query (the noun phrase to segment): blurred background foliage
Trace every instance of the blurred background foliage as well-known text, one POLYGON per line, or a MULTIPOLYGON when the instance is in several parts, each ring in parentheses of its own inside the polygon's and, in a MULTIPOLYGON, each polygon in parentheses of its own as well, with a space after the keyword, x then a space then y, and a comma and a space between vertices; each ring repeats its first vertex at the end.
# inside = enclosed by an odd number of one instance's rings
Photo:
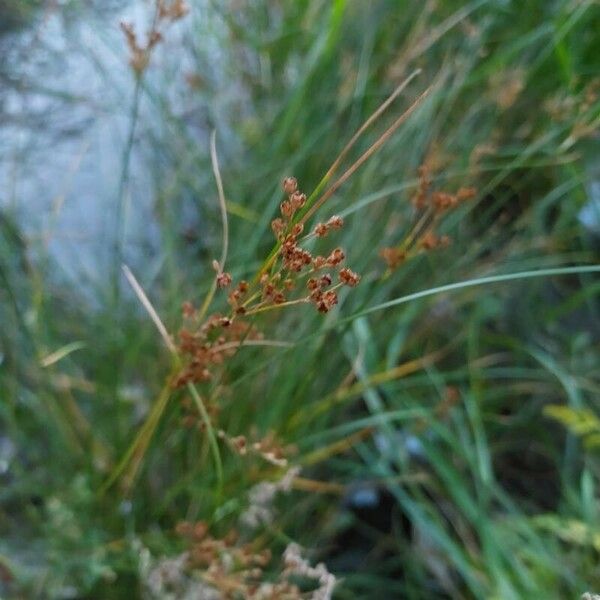
MULTIPOLYGON (((598 417, 600 314, 598 275, 585 273, 487 284, 431 296, 362 315, 365 310, 412 293, 467 280, 522 271, 598 263, 600 227, 600 5, 592 0, 480 0, 475 2, 403 0, 192 1, 190 15, 166 31, 144 77, 136 85, 117 23, 132 18, 142 33, 153 15, 151 2, 0 2, 0 139, 0 467, 0 591, 7 598, 149 598, 141 556, 175 556, 184 546, 173 530, 181 519, 208 521, 215 535, 225 534, 248 504, 248 491, 258 480, 277 478, 278 470, 254 458, 236 456, 223 444, 224 486, 220 496, 205 434, 182 426, 183 394, 174 393, 142 452, 133 455, 139 470, 102 489, 156 405, 171 371, 171 360, 149 319, 121 276, 121 262, 129 263, 171 332, 179 329, 181 301, 201 302, 213 280, 211 261, 220 253, 220 216, 208 149, 209 132, 215 127, 228 207, 231 244, 228 266, 235 278, 251 278, 273 246, 270 223, 279 209, 281 178, 292 173, 305 191, 313 189, 354 132, 406 76, 422 70, 376 128, 382 131, 429 85, 430 95, 382 149, 319 212, 321 218, 340 213, 347 223, 336 239, 364 281, 326 318, 302 306, 259 321, 269 338, 293 343, 292 348, 248 348, 234 357, 218 390, 219 426, 231 435, 276 435, 313 486, 278 498, 278 517, 260 536, 278 557, 289 538, 300 542, 341 579, 335 598, 572 598, 600 588, 598 417), (443 222, 451 247, 421 255, 386 277, 379 249, 398 243, 409 227, 418 166, 431 164, 436 190, 475 186, 478 197, 443 222)), ((354 152, 356 157, 378 137, 369 131, 354 152)))

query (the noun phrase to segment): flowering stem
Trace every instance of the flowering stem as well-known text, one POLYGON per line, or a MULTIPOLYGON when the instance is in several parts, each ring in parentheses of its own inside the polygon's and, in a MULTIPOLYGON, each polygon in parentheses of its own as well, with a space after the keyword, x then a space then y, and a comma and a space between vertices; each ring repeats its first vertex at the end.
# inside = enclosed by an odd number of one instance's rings
POLYGON ((298 299, 277 304, 271 304, 264 306, 260 306, 246 313, 247 315, 251 315, 270 310, 272 310, 298 304, 310 302, 308 297, 298 299))

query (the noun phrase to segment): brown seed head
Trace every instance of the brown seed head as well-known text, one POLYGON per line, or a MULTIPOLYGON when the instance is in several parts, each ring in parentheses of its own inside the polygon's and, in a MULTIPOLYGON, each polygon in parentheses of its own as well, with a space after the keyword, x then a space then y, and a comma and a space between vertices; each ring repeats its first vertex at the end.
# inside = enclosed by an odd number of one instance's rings
POLYGON ((360 279, 359 275, 348 268, 342 268, 339 272, 339 278, 342 283, 351 287, 355 287, 359 283, 360 279))
POLYGON ((335 248, 330 254, 327 259, 327 264, 332 265, 330 266, 335 266, 341 263, 345 258, 345 254, 341 248, 335 248))
POLYGON ((457 205, 457 196, 444 192, 435 192, 432 196, 432 200, 434 207, 438 210, 445 210, 453 208, 457 205))
POLYGON ((330 286, 332 282, 332 277, 327 273, 322 275, 319 281, 320 288, 324 288, 330 286))
POLYGON ((465 188, 461 187, 457 192, 456 196, 459 201, 463 201, 471 199, 476 196, 476 189, 472 187, 465 188))
POLYGON ((278 238, 285 230, 285 226, 286 228, 284 221, 280 218, 276 218, 271 222, 271 226, 274 233, 278 238))
POLYGON ((291 195, 298 190, 298 186, 297 181, 295 177, 287 176, 283 181, 283 189, 286 194, 291 195))
POLYGON ((217 280, 217 286, 222 289, 229 286, 232 282, 232 278, 230 274, 226 272, 221 272, 217 274, 216 282, 217 280))
POLYGON ((322 237, 326 236, 329 230, 329 228, 327 224, 321 223, 319 223, 315 226, 314 233, 317 237, 322 237))
POLYGON ((309 278, 307 282, 307 288, 312 291, 317 289, 320 286, 315 278, 309 278))
POLYGON ((344 221, 342 217, 335 215, 331 217, 330 218, 327 223, 328 226, 334 229, 339 229, 343 227, 344 221))
POLYGON ((383 248, 380 252, 381 256, 387 264, 390 269, 395 269, 406 260, 407 256, 406 252, 397 248, 392 247, 383 248))
POLYGON ((436 236, 434 232, 430 231, 425 233, 418 244, 425 250, 430 250, 434 249, 438 247, 440 242, 439 238, 436 236))
POLYGON ((187 301, 182 304, 182 313, 184 317, 190 318, 194 316, 195 312, 195 310, 191 302, 187 301))
POLYGON ((290 201, 295 210, 302 208, 305 204, 307 198, 305 194, 298 191, 295 191, 290 198, 290 201))
POLYGON ((322 256, 318 256, 313 259, 313 267, 317 270, 322 268, 327 265, 327 259, 322 256))
POLYGON ((293 216, 294 213, 296 209, 295 209, 294 205, 291 200, 289 201, 283 201, 280 205, 280 211, 284 218, 288 219, 293 216))

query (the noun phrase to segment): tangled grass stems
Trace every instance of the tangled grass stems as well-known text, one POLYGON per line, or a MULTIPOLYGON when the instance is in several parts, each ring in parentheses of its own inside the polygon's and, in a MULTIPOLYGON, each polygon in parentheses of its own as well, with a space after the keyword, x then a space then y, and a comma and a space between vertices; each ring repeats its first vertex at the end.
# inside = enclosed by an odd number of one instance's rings
MULTIPOLYGON (((149 416, 122 459, 101 487, 100 491, 101 495, 108 490, 124 472, 131 461, 133 461, 124 487, 129 490, 134 480, 142 460, 167 405, 172 392, 171 383, 172 377, 169 377, 166 385, 161 392, 149 416)), ((181 368, 178 351, 158 314, 141 286, 129 268, 123 264, 123 271, 134 291, 155 325, 172 356, 174 360, 174 374, 181 368)), ((223 487, 223 470, 220 452, 212 424, 203 402, 196 389, 194 384, 190 382, 186 385, 194 401, 206 428, 208 439, 215 465, 217 484, 216 499, 220 499, 223 487)), ((222 261, 226 259, 226 245, 225 243, 222 261)))
MULTIPOLYGON (((424 91, 377 139, 343 174, 339 179, 335 181, 329 189, 323 191, 343 161, 345 157, 358 140, 368 128, 380 118, 385 111, 408 85, 421 71, 417 70, 402 82, 396 89, 365 122, 356 132, 336 159, 307 200, 304 209, 298 213, 298 218, 293 220, 290 224, 290 227, 297 223, 302 225, 355 173, 373 154, 377 152, 393 134, 408 118, 427 96, 431 90, 431 86, 424 91)), ((277 242, 256 275, 256 281, 273 266, 280 248, 280 242, 277 242)))

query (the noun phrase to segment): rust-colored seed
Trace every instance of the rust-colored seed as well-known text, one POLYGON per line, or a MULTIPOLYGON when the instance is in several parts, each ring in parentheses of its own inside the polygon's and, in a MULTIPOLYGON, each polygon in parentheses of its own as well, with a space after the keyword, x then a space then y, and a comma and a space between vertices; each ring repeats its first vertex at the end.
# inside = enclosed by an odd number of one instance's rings
POLYGON ((291 195, 297 191, 298 186, 296 178, 289 176, 283 180, 283 189, 286 194, 291 195))
POLYGON ((322 237, 326 236, 329 230, 329 228, 326 224, 322 223, 319 223, 315 226, 314 233, 317 237, 322 237))
POLYGON ((328 225, 333 228, 336 229, 343 227, 344 222, 342 217, 335 215, 330 218, 327 224, 328 225))
POLYGON ((439 245, 439 240, 434 233, 430 231, 430 232, 425 233, 420 242, 420 246, 426 250, 431 250, 435 248, 439 245))
POLYGON ((187 301, 182 304, 182 312, 184 316, 189 318, 194 316, 195 311, 193 306, 191 302, 187 301))
POLYGON ((193 525, 186 521, 181 521, 176 524, 175 529, 176 534, 182 536, 188 536, 192 534, 193 529, 193 525))
POLYGON ((348 268, 342 268, 339 273, 339 277, 341 282, 351 287, 355 287, 360 282, 360 276, 348 268))
POLYGON ((305 205, 306 201, 307 198, 305 194, 298 191, 297 191, 292 194, 290 201, 295 209, 301 208, 305 205))
POLYGON ((280 204, 280 208, 282 215, 286 218, 288 218, 292 216, 294 211, 293 204, 291 201, 284 201, 280 204))
POLYGON ((330 290, 324 293, 324 298, 329 304, 333 305, 337 304, 338 300, 338 298, 336 292, 330 290))
POLYGON ((466 188, 462 187, 458 190, 457 195, 458 200, 463 201, 461 200, 466 200, 474 198, 476 196, 476 192, 475 188, 471 187, 466 188))
POLYGON ((328 287, 332 282, 332 278, 329 274, 326 274, 322 275, 319 282, 321 287, 328 287))
POLYGON ((223 288, 227 287, 231 284, 232 280, 232 278, 230 274, 226 272, 221 272, 217 274, 217 286, 222 289, 223 288))
POLYGON ((275 218, 271 223, 271 225, 272 229, 276 236, 278 236, 283 233, 285 229, 285 225, 284 221, 280 218, 275 218))
POLYGON ((329 256, 327 260, 327 263, 333 266, 337 265, 343 261, 345 257, 344 251, 340 248, 335 248, 329 256))
POLYGON ((313 265, 315 269, 320 269, 327 265, 327 259, 322 256, 318 256, 313 259, 313 265))

